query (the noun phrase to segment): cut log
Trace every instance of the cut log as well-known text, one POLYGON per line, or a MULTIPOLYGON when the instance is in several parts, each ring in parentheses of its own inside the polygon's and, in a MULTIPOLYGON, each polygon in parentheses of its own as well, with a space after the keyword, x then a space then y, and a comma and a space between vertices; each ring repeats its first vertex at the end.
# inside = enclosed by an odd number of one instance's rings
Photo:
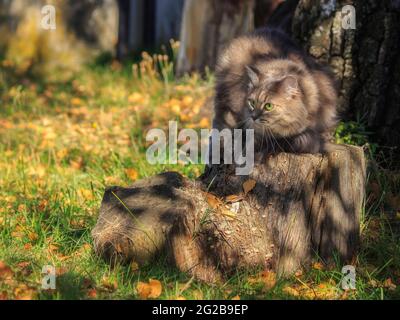
POLYGON ((317 256, 327 262, 338 257, 344 262, 351 260, 357 251, 359 235, 360 215, 363 205, 365 190, 364 186, 366 170, 363 150, 357 147, 347 146, 325 155, 297 154, 281 153, 269 156, 266 160, 256 165, 250 176, 237 176, 233 165, 211 166, 197 181, 191 181, 175 173, 169 172, 137 182, 129 188, 113 187, 106 190, 100 210, 99 220, 92 233, 97 253, 112 261, 128 261, 133 259, 139 263, 146 263, 163 253, 182 271, 208 282, 215 282, 223 279, 239 269, 261 267, 286 275, 306 266, 317 256))

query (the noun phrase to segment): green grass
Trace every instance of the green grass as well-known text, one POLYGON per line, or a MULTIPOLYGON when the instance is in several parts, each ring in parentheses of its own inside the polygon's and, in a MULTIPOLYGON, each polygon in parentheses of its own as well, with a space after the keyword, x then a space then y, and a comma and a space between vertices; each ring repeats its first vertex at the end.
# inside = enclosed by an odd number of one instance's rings
MULTIPOLYGON (((207 125, 209 114, 203 114, 201 106, 212 93, 212 76, 203 81, 196 75, 179 80, 173 79, 171 65, 163 58, 161 67, 147 57, 132 75, 131 66, 125 67, 117 64, 86 67, 70 81, 48 83, 42 80, 22 79, 12 75, 12 66, 4 62, 0 73, 0 259, 4 265, 0 272, 0 296, 10 298, 67 299, 138 299, 137 282, 155 279, 161 281, 163 289, 160 299, 183 297, 187 299, 230 299, 238 295, 241 299, 387 299, 400 298, 400 253, 399 230, 400 216, 394 203, 400 189, 400 175, 381 168, 377 162, 370 171, 367 203, 362 220, 362 244, 356 262, 357 290, 346 293, 340 289, 341 263, 326 267, 316 264, 309 272, 286 279, 279 279, 271 289, 267 288, 257 270, 240 271, 224 284, 213 286, 198 282, 168 265, 164 258, 138 269, 133 266, 119 266, 112 268, 93 253, 90 232, 96 222, 98 208, 106 185, 127 185, 135 179, 127 169, 137 173, 138 180, 166 170, 175 170, 191 178, 198 176, 203 169, 201 165, 149 165, 145 157, 146 143, 143 134, 151 127, 166 127, 169 119, 178 119, 181 127, 199 128, 207 125), (42 267, 46 265, 55 265, 58 273, 56 291, 41 291, 42 267), (4 266, 9 266, 14 274, 10 278, 4 276, 4 266), (158 73, 160 67, 164 75, 160 80, 158 73)), ((338 129, 336 138, 345 143, 364 144, 368 141, 367 134, 353 123, 343 123, 338 129)), ((370 157, 373 164, 374 153, 370 157)))

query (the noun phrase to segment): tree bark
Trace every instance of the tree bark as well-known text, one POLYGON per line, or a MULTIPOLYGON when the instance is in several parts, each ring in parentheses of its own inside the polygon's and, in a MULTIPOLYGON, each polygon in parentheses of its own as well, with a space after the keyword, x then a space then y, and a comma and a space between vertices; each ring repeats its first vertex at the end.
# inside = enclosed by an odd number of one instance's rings
POLYGON ((378 133, 376 140, 385 145, 396 146, 400 144, 400 76, 400 15, 400 2, 389 0, 372 0, 367 2, 362 0, 339 0, 335 1, 305 0, 300 0, 293 21, 292 31, 294 36, 310 54, 320 61, 329 64, 339 80, 340 94, 339 109, 346 118, 354 119, 359 118, 365 122, 372 131, 378 133), (342 19, 350 18, 341 13, 344 5, 351 5, 355 7, 356 29, 346 29, 342 27, 342 19))
POLYGON ((178 60, 177 73, 181 75, 187 72, 196 71, 203 72, 206 67, 213 69, 220 52, 230 40, 240 35, 248 32, 254 30, 254 10, 255 0, 223 0, 219 1, 209 0, 200 1, 192 0, 185 0, 180 40, 181 44, 178 60))
POLYGON ((196 181, 190 181, 175 173, 166 173, 140 181, 128 188, 114 187, 106 190, 100 210, 99 220, 92 233, 97 253, 111 261, 128 261, 133 259, 139 263, 147 263, 164 252, 179 269, 207 282, 215 282, 223 279, 239 269, 261 267, 286 275, 308 265, 317 255, 328 262, 336 256, 345 261, 351 260, 357 249, 359 233, 359 222, 364 198, 365 164, 363 149, 356 147, 347 146, 325 155, 297 154, 282 153, 270 156, 262 163, 257 164, 250 176, 237 176, 233 165, 212 166, 196 181))

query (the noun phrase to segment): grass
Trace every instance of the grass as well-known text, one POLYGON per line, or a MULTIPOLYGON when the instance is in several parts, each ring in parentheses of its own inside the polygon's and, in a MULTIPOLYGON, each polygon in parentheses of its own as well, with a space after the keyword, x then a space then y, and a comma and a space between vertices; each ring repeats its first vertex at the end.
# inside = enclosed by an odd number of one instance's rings
MULTIPOLYGON (((19 299, 139 299, 137 288, 138 281, 160 280, 162 287, 161 299, 358 299, 389 299, 400 298, 400 278, 399 205, 400 175, 382 167, 374 159, 374 153, 370 154, 371 166, 368 188, 368 197, 362 223, 362 245, 355 263, 357 275, 357 290, 344 292, 340 287, 342 266, 339 262, 328 267, 316 262, 308 273, 296 273, 292 278, 275 280, 273 275, 254 270, 240 271, 221 286, 212 286, 197 282, 172 267, 163 258, 139 269, 135 264, 112 268, 93 253, 90 232, 96 222, 97 212, 105 185, 129 185, 132 181, 167 170, 176 170, 191 178, 198 176, 203 169, 201 165, 149 165, 145 159, 146 142, 143 134, 152 127, 167 128, 168 120, 177 119, 181 127, 202 128, 210 126, 209 115, 202 106, 212 94, 212 75, 203 79, 195 75, 176 80, 173 75, 173 65, 167 56, 151 56, 145 53, 141 62, 134 66, 122 66, 116 62, 110 64, 87 66, 68 81, 52 82, 15 76, 12 62, 6 60, 0 61, 0 272, 0 298, 19 299), (42 267, 53 264, 57 270, 57 290, 41 290, 42 267)), ((336 139, 347 143, 364 144, 368 139, 367 133, 357 128, 357 123, 342 123, 338 130, 336 139)))

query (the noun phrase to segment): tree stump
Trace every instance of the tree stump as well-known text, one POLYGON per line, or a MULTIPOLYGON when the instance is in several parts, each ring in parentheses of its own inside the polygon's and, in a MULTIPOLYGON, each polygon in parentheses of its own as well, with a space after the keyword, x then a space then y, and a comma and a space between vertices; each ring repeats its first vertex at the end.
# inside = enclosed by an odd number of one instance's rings
POLYGON ((317 256, 327 262, 338 256, 344 262, 351 260, 357 250, 359 235, 360 215, 364 201, 366 168, 362 147, 345 146, 326 155, 298 154, 281 153, 268 156, 262 163, 257 163, 249 176, 236 176, 234 165, 215 165, 207 169, 199 179, 191 181, 176 173, 168 172, 137 182, 129 188, 113 187, 107 189, 101 205, 99 219, 92 233, 96 252, 112 262, 134 260, 141 264, 150 261, 164 252, 179 269, 207 282, 215 282, 223 279, 239 269, 261 267, 286 275, 306 266, 317 256))

